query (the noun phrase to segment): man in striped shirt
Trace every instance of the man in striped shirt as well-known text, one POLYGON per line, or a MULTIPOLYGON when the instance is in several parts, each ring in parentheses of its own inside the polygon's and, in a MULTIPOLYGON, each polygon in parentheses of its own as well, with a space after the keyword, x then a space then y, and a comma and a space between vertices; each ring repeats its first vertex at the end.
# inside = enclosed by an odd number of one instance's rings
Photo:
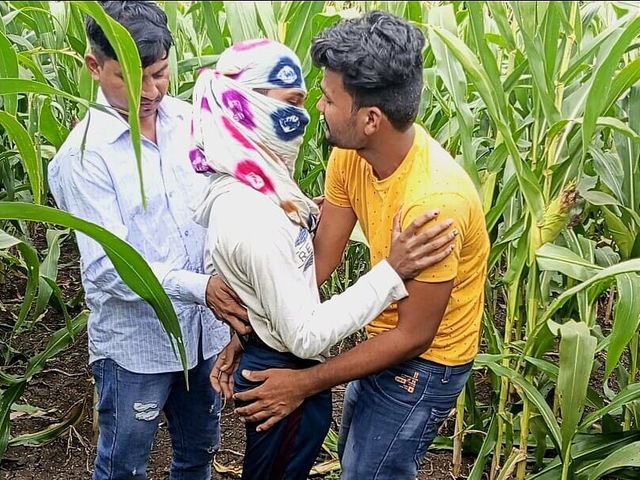
POLYGON ((173 302, 184 338, 188 364, 190 391, 186 390, 180 360, 175 356, 170 341, 152 308, 127 287, 99 244, 81 233, 77 235, 87 305, 91 311, 88 327, 89 357, 99 395, 98 410, 100 431, 93 479, 145 479, 148 458, 163 410, 166 415, 173 446, 171 479, 207 480, 211 478, 211 457, 219 446, 219 426, 220 398, 210 386, 208 376, 216 356, 229 340, 228 327, 217 319, 207 307, 207 300, 222 295, 214 278, 204 274, 202 257, 205 230, 193 222, 188 205, 202 178, 192 170, 188 157, 190 104, 166 95, 169 81, 169 52, 172 42, 165 13, 153 2, 103 2, 106 12, 126 27, 138 46, 143 68, 142 98, 139 114, 142 133, 142 167, 147 206, 143 207, 129 123, 127 95, 119 61, 100 27, 90 18, 86 25, 92 52, 86 56, 86 65, 93 78, 100 83, 98 102, 108 108, 107 112, 92 108, 71 133, 49 166, 49 184, 59 208, 104 227, 127 241, 139 251, 150 265, 173 302))

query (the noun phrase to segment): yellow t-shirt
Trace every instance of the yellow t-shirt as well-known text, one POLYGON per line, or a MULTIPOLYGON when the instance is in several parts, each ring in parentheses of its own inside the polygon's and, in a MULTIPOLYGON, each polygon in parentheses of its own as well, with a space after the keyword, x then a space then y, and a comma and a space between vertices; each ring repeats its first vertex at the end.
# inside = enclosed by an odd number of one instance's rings
MULTIPOLYGON (((459 233, 456 239, 454 252, 442 262, 421 272, 415 280, 436 283, 454 279, 453 291, 438 331, 429 349, 421 357, 449 366, 465 364, 477 355, 484 298, 484 288, 487 272, 487 262, 490 246, 481 201, 473 183, 464 170, 453 159, 422 127, 415 125, 415 140, 405 159, 392 175, 382 180, 377 179, 371 166, 353 150, 333 149, 328 165, 324 197, 336 206, 353 208, 370 245, 372 266, 388 256, 394 215, 402 207, 402 224, 404 229, 417 217, 429 210, 438 209, 440 219, 452 218, 459 233)), ((368 333, 374 335, 396 327, 398 319, 397 304, 392 304, 367 327, 368 333)))

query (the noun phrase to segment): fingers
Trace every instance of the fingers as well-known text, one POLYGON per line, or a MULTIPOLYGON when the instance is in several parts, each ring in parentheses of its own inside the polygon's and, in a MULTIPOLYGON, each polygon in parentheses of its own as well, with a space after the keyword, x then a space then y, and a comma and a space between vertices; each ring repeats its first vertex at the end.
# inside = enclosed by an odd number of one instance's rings
MULTIPOLYGON (((416 236, 413 243, 419 248, 414 249, 414 254, 416 257, 425 253, 435 252, 455 241, 455 239, 459 233, 457 229, 454 229, 446 233, 442 233, 444 230, 440 228, 440 224, 437 225, 438 233, 429 232, 424 232, 416 236)), ((434 230, 437 227, 433 227, 434 230)))
POLYGON ((216 318, 219 319, 223 320, 224 319, 220 312, 218 312, 216 308, 211 304, 208 304, 208 307, 213 313, 216 318))
POLYGON ((273 416, 268 419, 268 420, 261 424, 256 427, 257 432, 263 432, 267 430, 284 418, 285 417, 277 416, 273 416))
POLYGON ((396 235, 401 233, 401 210, 402 212, 401 208, 395 215, 393 219, 393 231, 392 235, 396 235))
MULTIPOLYGON (((261 399, 262 386, 259 386, 243 392, 236 393, 233 398, 240 401, 244 402, 248 402, 261 399)), ((247 370, 243 370, 242 374, 244 378, 252 382, 263 382, 268 378, 268 374, 269 370, 253 372, 247 370)))
POLYGON ((210 383, 212 387, 216 392, 216 393, 220 394, 222 393, 222 389, 219 381, 218 376, 214 375, 213 371, 210 376, 210 383))
POLYGON ((233 399, 236 401, 247 402, 251 402, 246 405, 239 407, 235 409, 235 413, 244 418, 249 417, 261 411, 263 407, 262 408, 261 402, 256 400, 260 398, 260 387, 257 387, 250 390, 245 391, 234 394, 233 399))
MULTIPOLYGON (((270 418, 273 414, 265 410, 262 409, 250 415, 242 415, 240 420, 244 423, 254 423, 264 421, 270 418)), ((239 414, 238 410, 235 411, 239 414)))
POLYGON ((219 380, 220 370, 217 364, 215 364, 209 376, 212 387, 219 395, 221 393, 221 389, 219 380))
POLYGON ((245 307, 238 296, 224 281, 219 275, 212 275, 208 282, 206 292, 206 300, 207 304, 218 318, 225 320, 229 317, 233 316, 248 323, 248 314, 245 307))
POLYGON ((244 370, 241 372, 244 378, 252 382, 256 382, 257 383, 266 381, 270 377, 271 369, 267 370, 259 371, 254 371, 244 370))
POLYGON ((241 302, 240 298, 234 290, 228 285, 223 281, 221 284, 220 289, 234 300, 239 303, 241 302))
POLYGON ((256 427, 256 431, 266 431, 288 415, 284 412, 273 412, 269 411, 258 402, 256 402, 241 408, 236 409, 235 413, 239 415, 242 422, 245 423, 251 423, 264 422, 256 427))
POLYGON ((229 369, 231 363, 228 355, 226 349, 220 354, 214 364, 210 374, 210 381, 212 386, 217 393, 220 393, 221 389, 220 384, 220 378, 221 374, 229 369))
POLYGON ((232 316, 237 318, 245 323, 249 323, 249 318, 247 309, 243 307, 236 304, 232 304, 228 311, 228 316, 232 316))
POLYGON ((426 255, 416 261, 415 268, 416 272, 419 272, 438 263, 443 260, 451 254, 454 250, 454 245, 450 245, 442 250, 432 254, 426 255))
POLYGON ((407 228, 403 233, 404 235, 408 236, 412 236, 422 227, 427 223, 436 218, 439 214, 439 210, 433 210, 421 215, 414 220, 407 228))
POLYGON ((447 219, 437 223, 433 226, 428 228, 421 232, 415 235, 424 242, 437 237, 450 228, 454 223, 453 219, 447 219))
POLYGON ((244 321, 234 316, 226 316, 222 318, 230 327, 240 335, 247 335, 252 332, 251 326, 244 321))
POLYGON ((219 382, 224 398, 227 399, 232 398, 233 394, 233 389, 232 385, 233 379, 233 375, 226 372, 222 372, 220 376, 219 382))

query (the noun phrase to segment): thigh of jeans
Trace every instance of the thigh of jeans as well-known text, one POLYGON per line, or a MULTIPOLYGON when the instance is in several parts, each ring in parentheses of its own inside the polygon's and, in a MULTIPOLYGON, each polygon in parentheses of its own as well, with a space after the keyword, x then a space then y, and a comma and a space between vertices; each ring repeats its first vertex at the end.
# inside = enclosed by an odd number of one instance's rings
POLYGON ((99 429, 100 428, 93 480, 114 479, 146 479, 146 469, 149 455, 158 425, 159 415, 165 404, 171 385, 171 374, 138 374, 128 371, 109 359, 102 359, 92 364, 99 399, 97 405, 99 429))
POLYGON ((189 371, 189 390, 187 390, 182 372, 176 372, 173 386, 165 407, 173 449, 172 478, 210 478, 209 467, 212 455, 220 448, 220 414, 221 404, 220 397, 213 389, 210 384, 209 377, 214 358, 200 361, 195 367, 189 371), (187 477, 179 472, 190 472, 187 477))
POLYGON ((419 464, 442 422, 449 413, 468 375, 468 371, 460 373, 446 375, 445 368, 411 361, 391 368, 361 380, 360 399, 354 409, 348 438, 346 442, 343 460, 343 480, 360 479, 391 479, 396 480, 415 479, 419 464))
POLYGON ((343 406, 337 447, 339 458, 342 458, 348 437, 354 410, 359 398, 361 389, 359 380, 354 380, 347 385, 343 402, 343 406))
MULTIPOLYGON (((277 478, 287 480, 294 480, 306 478, 320 449, 330 423, 331 415, 331 393, 326 391, 306 399, 299 408, 265 432, 256 432, 257 423, 246 424, 247 438, 242 478, 246 480, 277 478)), ((298 368, 309 365, 310 362, 298 359, 289 353, 277 352, 249 345, 243 354, 234 378, 234 391, 239 392, 248 390, 260 384, 245 379, 241 374, 242 370, 262 370, 270 368, 298 368)), ((236 402, 237 407, 245 404, 236 402)))

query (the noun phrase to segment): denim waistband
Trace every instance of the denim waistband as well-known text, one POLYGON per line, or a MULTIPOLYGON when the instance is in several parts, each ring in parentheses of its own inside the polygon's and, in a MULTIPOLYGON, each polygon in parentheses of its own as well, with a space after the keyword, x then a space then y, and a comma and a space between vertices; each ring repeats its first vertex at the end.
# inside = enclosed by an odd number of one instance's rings
POLYGON ((299 369, 311 367, 320 363, 317 360, 305 359, 300 358, 289 352, 280 352, 264 344, 260 344, 252 342, 248 342, 243 355, 251 359, 252 363, 257 363, 267 368, 288 368, 299 369))
POLYGON ((473 365, 473 360, 465 364, 451 366, 438 363, 430 360, 419 357, 405 361, 399 365, 415 369, 436 373, 448 371, 452 374, 464 373, 470 370, 473 365))

